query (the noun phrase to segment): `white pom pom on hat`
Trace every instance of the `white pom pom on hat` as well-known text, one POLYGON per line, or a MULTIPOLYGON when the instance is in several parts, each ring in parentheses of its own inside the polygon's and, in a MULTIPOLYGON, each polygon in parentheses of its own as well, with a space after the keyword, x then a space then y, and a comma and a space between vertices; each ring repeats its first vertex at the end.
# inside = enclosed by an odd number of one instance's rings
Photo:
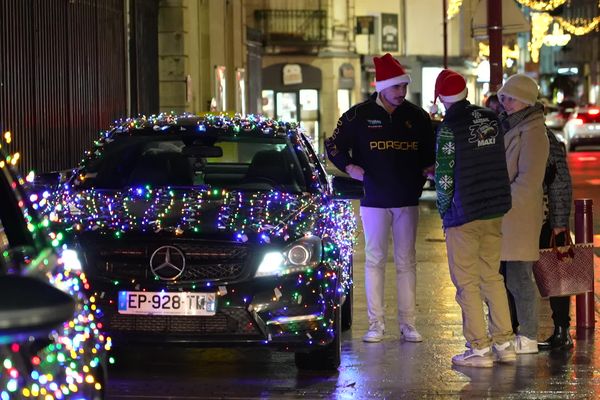
POLYGON ((383 57, 374 57, 374 61, 376 73, 376 84, 375 82, 376 90, 379 92, 389 87, 403 83, 410 83, 411 81, 410 75, 406 73, 405 69, 402 66, 390 53, 386 53, 383 57))

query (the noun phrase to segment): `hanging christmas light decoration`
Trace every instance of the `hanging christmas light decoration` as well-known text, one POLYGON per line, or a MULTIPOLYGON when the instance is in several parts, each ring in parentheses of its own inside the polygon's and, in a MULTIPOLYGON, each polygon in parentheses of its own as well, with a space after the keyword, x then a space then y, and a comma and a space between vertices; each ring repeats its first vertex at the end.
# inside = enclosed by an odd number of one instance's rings
MULTIPOLYGON (((520 50, 519 46, 515 44, 513 48, 506 45, 502 46, 502 65, 507 66, 509 59, 513 61, 518 59, 519 57, 520 50)), ((479 42, 479 58, 489 58, 490 50, 490 46, 482 42, 479 42)))
POLYGON ((532 0, 517 0, 518 3, 531 9, 537 11, 549 11, 553 10, 567 2, 567 0, 552 0, 548 1, 532 0))
MULTIPOLYGON (((600 27, 600 15, 590 20, 583 18, 578 18, 571 22, 561 17, 554 17, 560 24, 563 29, 572 34, 578 36, 584 35, 596 29, 597 31, 600 27)), ((600 2, 599 5, 600 8, 600 2)))
POLYGON ((552 16, 546 13, 531 12, 531 40, 528 44, 528 48, 530 52, 532 62, 537 63, 539 62, 539 53, 544 41, 547 32, 553 20, 552 16))
POLYGON ((462 5, 463 0, 450 0, 447 11, 447 19, 449 20, 451 19, 458 14, 462 5))
POLYGON ((548 46, 564 46, 571 40, 571 35, 565 33, 556 21, 553 24, 552 32, 544 37, 543 41, 543 45, 548 46))

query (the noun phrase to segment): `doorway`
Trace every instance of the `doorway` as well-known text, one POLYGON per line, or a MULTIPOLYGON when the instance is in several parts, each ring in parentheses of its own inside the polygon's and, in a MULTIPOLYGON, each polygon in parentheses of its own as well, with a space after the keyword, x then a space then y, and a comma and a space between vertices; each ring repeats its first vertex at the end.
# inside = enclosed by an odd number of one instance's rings
POLYGON ((299 123, 301 127, 305 130, 306 134, 311 140, 316 152, 319 153, 319 91, 315 89, 298 89, 300 90, 288 91, 262 90, 262 114, 270 118, 299 123))

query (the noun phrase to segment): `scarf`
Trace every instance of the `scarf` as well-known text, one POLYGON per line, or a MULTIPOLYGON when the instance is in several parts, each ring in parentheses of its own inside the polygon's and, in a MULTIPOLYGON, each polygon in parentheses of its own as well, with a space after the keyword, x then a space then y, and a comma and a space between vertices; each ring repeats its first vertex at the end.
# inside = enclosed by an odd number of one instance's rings
POLYGON ((525 119, 531 115, 537 113, 541 113, 543 116, 543 110, 544 108, 542 103, 538 102, 535 105, 527 107, 519 111, 509 115, 504 111, 500 113, 499 118, 504 132, 507 132, 511 129, 516 126, 525 119))

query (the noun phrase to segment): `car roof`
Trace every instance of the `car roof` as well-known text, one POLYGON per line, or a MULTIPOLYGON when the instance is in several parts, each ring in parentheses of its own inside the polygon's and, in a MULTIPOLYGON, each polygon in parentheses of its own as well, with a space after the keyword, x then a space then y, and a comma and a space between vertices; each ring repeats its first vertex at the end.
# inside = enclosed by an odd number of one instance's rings
POLYGON ((260 115, 250 115, 243 117, 238 115, 234 116, 208 114, 204 115, 199 115, 188 113, 177 114, 173 113, 163 113, 156 115, 123 119, 119 120, 109 129, 101 135, 106 139, 115 139, 119 137, 137 135, 143 136, 152 135, 163 135, 168 133, 185 134, 206 134, 219 137, 267 137, 272 138, 279 137, 283 138, 299 134, 300 128, 297 123, 271 119, 260 115))

